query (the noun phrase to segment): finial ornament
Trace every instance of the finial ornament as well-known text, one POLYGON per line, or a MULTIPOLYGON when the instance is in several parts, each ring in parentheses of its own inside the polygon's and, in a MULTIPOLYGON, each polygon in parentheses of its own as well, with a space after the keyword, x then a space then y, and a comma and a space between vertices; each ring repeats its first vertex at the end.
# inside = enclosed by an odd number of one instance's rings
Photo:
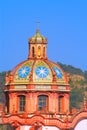
POLYGON ((40 29, 40 22, 38 20, 36 23, 36 31, 39 31, 40 29))

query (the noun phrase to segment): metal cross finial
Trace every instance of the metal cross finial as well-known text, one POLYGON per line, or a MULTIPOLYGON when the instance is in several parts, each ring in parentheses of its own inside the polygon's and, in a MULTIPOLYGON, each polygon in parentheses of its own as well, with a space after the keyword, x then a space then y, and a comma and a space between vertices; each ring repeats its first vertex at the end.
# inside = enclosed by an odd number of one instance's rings
POLYGON ((37 30, 39 30, 40 26, 40 22, 39 21, 37 22, 36 23, 37 30))

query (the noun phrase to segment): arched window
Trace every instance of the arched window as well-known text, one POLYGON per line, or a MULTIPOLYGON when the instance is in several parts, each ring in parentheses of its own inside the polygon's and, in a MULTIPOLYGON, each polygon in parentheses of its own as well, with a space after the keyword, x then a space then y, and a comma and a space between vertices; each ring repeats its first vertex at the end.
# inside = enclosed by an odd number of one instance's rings
POLYGON ((33 46, 32 48, 32 57, 36 56, 35 55, 35 50, 33 46))
POLYGON ((20 95, 19 98, 19 111, 24 111, 25 109, 25 104, 26 100, 24 95, 20 95))
POLYGON ((40 58, 41 54, 41 47, 39 45, 38 50, 38 55, 40 58))
POLYGON ((48 107, 48 96, 43 95, 39 95, 41 96, 38 96, 38 111, 46 111, 48 107))
POLYGON ((58 101, 58 111, 62 113, 63 111, 63 96, 59 96, 58 101))
POLYGON ((45 46, 43 49, 43 57, 45 57, 45 46))

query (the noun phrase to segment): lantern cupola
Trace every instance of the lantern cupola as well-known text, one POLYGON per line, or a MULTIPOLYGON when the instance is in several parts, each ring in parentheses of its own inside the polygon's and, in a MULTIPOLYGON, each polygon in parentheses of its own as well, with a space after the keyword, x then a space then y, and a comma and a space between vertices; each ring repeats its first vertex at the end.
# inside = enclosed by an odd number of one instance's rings
POLYGON ((33 37, 29 38, 28 43, 29 41, 29 54, 28 59, 47 59, 46 49, 47 45, 47 39, 43 36, 41 35, 39 30, 36 30, 36 33, 33 37))

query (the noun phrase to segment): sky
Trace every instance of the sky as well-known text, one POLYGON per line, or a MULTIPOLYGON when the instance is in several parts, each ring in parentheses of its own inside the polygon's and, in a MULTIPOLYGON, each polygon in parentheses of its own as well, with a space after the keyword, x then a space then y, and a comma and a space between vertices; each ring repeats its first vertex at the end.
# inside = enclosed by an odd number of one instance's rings
POLYGON ((28 38, 32 37, 36 33, 37 25, 38 20, 40 23, 39 27, 40 31, 40 33, 46 37, 48 39, 47 50, 48 59, 49 59, 55 62, 61 62, 61 63, 74 66, 74 67, 82 69, 83 71, 87 70, 87 0, 1 0, 0 3, 0 72, 5 71, 11 70, 12 69, 18 64, 23 61, 27 59, 29 50, 28 47, 28 38))

